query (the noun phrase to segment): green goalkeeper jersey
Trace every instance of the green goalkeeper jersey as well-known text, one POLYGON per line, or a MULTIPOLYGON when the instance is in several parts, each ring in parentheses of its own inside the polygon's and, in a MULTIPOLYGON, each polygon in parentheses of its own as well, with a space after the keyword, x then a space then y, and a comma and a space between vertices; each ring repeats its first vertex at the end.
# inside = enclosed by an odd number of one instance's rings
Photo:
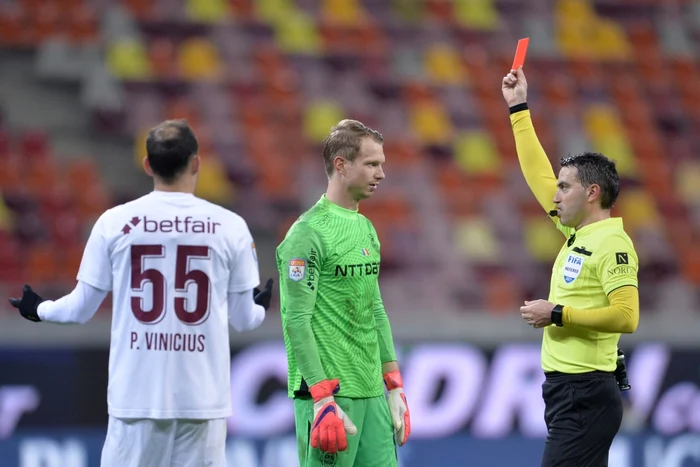
POLYGON ((381 365, 396 359, 389 323, 379 291, 380 245, 374 228, 370 221, 356 211, 345 209, 331 202, 323 195, 319 201, 293 224, 282 243, 277 247, 276 258, 280 279, 281 317, 288 364, 288 393, 290 397, 307 394, 309 387, 325 379, 337 379, 341 382, 338 396, 354 398, 375 397, 384 394, 381 365))

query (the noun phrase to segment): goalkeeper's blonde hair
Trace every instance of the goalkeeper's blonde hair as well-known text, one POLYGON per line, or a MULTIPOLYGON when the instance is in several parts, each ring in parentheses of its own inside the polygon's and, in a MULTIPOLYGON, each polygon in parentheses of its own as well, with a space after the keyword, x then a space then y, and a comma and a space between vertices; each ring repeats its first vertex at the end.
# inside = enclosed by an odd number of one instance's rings
POLYGON ((377 131, 370 128, 357 120, 348 119, 344 119, 332 128, 330 133, 324 142, 323 157, 326 172, 329 179, 332 175, 334 170, 334 158, 341 157, 351 162, 355 160, 359 153, 363 138, 370 137, 377 143, 382 144, 384 140, 382 135, 377 131))

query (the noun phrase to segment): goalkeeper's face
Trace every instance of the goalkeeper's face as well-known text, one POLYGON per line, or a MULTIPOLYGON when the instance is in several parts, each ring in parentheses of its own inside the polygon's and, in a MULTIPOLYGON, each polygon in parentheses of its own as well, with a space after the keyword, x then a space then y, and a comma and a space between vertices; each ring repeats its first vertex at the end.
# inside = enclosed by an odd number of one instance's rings
POLYGON ((364 199, 371 197, 377 189, 379 184, 385 177, 385 175, 382 167, 385 161, 382 145, 368 137, 363 139, 359 154, 353 162, 345 165, 345 180, 346 187, 352 198, 358 201, 364 199))

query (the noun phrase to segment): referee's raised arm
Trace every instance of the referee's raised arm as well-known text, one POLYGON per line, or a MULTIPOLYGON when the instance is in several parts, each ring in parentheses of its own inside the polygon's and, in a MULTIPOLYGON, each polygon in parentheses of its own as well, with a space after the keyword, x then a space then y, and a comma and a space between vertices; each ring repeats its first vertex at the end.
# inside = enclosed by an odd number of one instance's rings
POLYGON ((515 140, 518 158, 525 180, 539 203, 546 212, 551 215, 554 222, 558 224, 557 218, 553 215, 556 211, 553 200, 555 194, 557 190, 557 179, 547 156, 538 138, 533 125, 527 103, 527 83, 524 73, 521 68, 517 70, 512 70, 502 79, 502 93, 509 108, 511 123, 515 140))

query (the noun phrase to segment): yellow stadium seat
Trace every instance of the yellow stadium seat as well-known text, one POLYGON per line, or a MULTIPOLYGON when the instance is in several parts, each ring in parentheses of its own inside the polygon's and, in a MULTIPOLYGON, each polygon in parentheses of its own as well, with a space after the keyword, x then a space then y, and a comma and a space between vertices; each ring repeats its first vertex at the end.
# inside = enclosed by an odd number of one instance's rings
POLYGON ((486 263, 495 263, 499 261, 499 253, 501 250, 497 240, 493 227, 486 218, 476 216, 469 218, 461 219, 457 221, 454 234, 455 248, 462 256, 471 260, 486 263))
POLYGON ((358 0, 323 0, 322 5, 322 11, 323 17, 334 22, 347 25, 360 23, 365 17, 365 13, 362 6, 358 0))
POLYGON ((108 47, 107 54, 107 65, 112 74, 117 77, 123 79, 148 79, 151 75, 151 69, 146 49, 142 43, 136 39, 129 38, 116 41, 108 47))
POLYGON ((146 145, 146 141, 150 130, 151 129, 147 128, 140 131, 136 136, 134 144, 134 162, 137 168, 143 168, 143 161, 147 154, 146 145))
POLYGON ((562 234, 555 228, 553 224, 542 216, 529 219, 525 221, 524 230, 524 240, 527 248, 534 260, 541 262, 547 262, 553 260, 556 256, 564 240, 562 234))
POLYGON ((632 50, 622 26, 612 20, 604 19, 600 19, 596 21, 595 30, 595 42, 596 54, 599 58, 624 60, 632 57, 632 50))
POLYGON ((561 53, 566 57, 585 58, 595 57, 598 49, 590 46, 590 42, 595 30, 595 21, 574 17, 558 20, 555 29, 555 40, 561 53))
POLYGON ((423 19, 424 11, 424 0, 392 0, 392 13, 400 20, 408 22, 418 22, 423 19))
POLYGON ((323 100, 309 103, 306 109, 304 117, 304 130, 305 134, 310 141, 315 142, 321 142, 326 138, 332 127, 345 118, 343 110, 336 102, 332 101, 323 100))
POLYGON ((178 65, 181 75, 186 79, 195 81, 216 79, 221 76, 222 69, 217 50, 214 44, 207 39, 196 37, 187 40, 181 45, 178 54, 178 65))
POLYGON ((493 0, 454 0, 453 11, 456 22, 461 25, 472 29, 485 30, 493 30, 499 25, 499 15, 493 0))
POLYGON ((454 48, 444 44, 440 44, 429 48, 425 56, 425 68, 430 78, 435 82, 439 84, 465 84, 465 72, 460 55, 454 48))
POLYGON ((583 112, 583 124, 586 131, 593 144, 593 149, 616 161, 619 174, 628 178, 636 178, 638 174, 638 169, 633 151, 627 138, 624 126, 621 122, 615 108, 610 105, 602 103, 598 103, 587 106, 583 112))
POLYGON ((460 133, 454 140, 454 156, 456 165, 466 172, 476 174, 494 174, 498 172, 501 166, 501 161, 498 153, 493 141, 488 133, 481 131, 460 133))
POLYGON ((676 184, 679 194, 683 200, 692 205, 700 205, 700 163, 693 161, 687 161, 679 164, 676 170, 676 184))
POLYGON ((297 11, 294 0, 254 0, 255 13, 258 18, 275 24, 280 21, 286 21, 291 15, 297 11))
POLYGON ((603 103, 597 103, 587 106, 583 111, 583 125, 590 137, 594 138, 602 136, 616 136, 624 133, 624 128, 619 119, 616 109, 611 105, 603 103))
POLYGON ((211 154, 200 158, 200 168, 197 186, 195 195, 202 198, 217 204, 224 205, 229 204, 233 201, 234 191, 234 187, 227 177, 223 166, 215 155, 211 154))
POLYGON ((449 116, 443 106, 436 102, 423 102, 413 105, 410 111, 410 124, 413 131, 419 140, 425 143, 445 144, 450 142, 453 132, 453 127, 449 116))
POLYGON ((188 17, 196 22, 211 24, 219 23, 227 18, 229 14, 228 2, 225 0, 186 0, 186 4, 185 6, 188 17))
POLYGON ((3 199, 0 195, 0 230, 4 230, 6 231, 11 229, 13 225, 13 218, 12 213, 6 205, 3 199))
POLYGON ((314 19, 301 12, 295 12, 290 15, 287 20, 278 22, 275 26, 275 33, 276 41, 281 50, 290 53, 318 53, 321 47, 321 43, 314 19))
POLYGON ((629 232, 633 232, 640 227, 653 228, 658 228, 661 224, 661 217, 658 212, 653 197, 644 189, 638 188, 636 189, 627 189, 621 192, 613 209, 615 215, 623 218, 625 227, 629 232))
POLYGON ((588 0, 560 0, 556 2, 555 9, 555 16, 557 21, 565 19, 575 18, 582 21, 593 20, 596 18, 596 14, 591 4, 588 0))
POLYGON ((601 136, 596 138, 592 138, 593 148, 596 152, 600 152, 609 158, 615 161, 618 173, 625 178, 635 179, 639 176, 639 172, 636 160, 632 148, 623 133, 619 135, 601 136))

